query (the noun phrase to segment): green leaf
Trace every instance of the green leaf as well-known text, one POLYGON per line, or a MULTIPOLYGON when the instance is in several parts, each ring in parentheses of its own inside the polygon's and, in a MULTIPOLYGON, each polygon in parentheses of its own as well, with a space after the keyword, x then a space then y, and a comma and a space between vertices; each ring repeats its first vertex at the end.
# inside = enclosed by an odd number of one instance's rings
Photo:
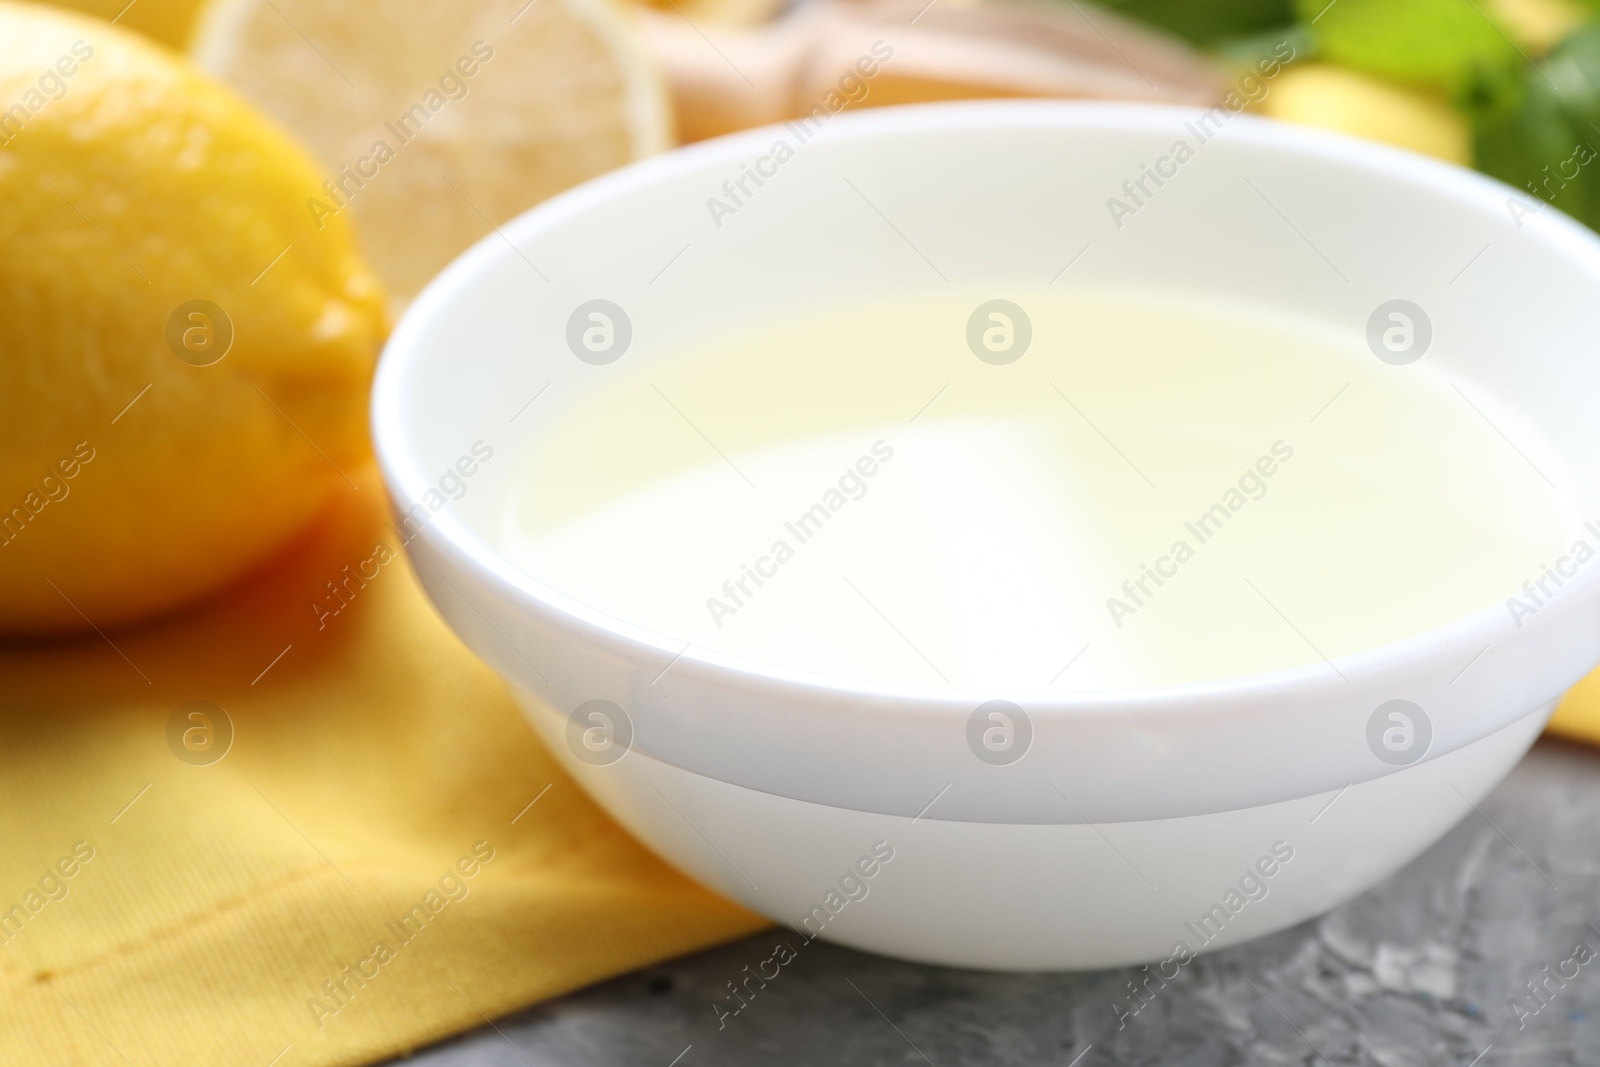
POLYGON ((1231 37, 1248 35, 1295 22, 1294 0, 1102 0, 1102 5, 1125 15, 1151 24, 1193 42, 1207 44, 1231 37))
POLYGON ((1296 0, 1300 17, 1312 23, 1325 60, 1398 82, 1439 89, 1473 111, 1515 106, 1524 58, 1499 26, 1475 0, 1319 0, 1296 0))
POLYGON ((1316 58, 1317 42, 1304 24, 1295 23, 1275 27, 1271 30, 1240 37, 1232 37, 1214 42, 1210 49, 1226 63, 1239 70, 1250 68, 1259 62, 1280 57, 1284 45, 1290 45, 1294 63, 1310 61, 1316 58))
POLYGON ((1537 65, 1525 65, 1525 88, 1517 108, 1506 114, 1483 114, 1475 124, 1474 162, 1478 169, 1506 182, 1525 194, 1555 206, 1596 229, 1600 229, 1600 107, 1600 26, 1589 25, 1573 33, 1537 65))

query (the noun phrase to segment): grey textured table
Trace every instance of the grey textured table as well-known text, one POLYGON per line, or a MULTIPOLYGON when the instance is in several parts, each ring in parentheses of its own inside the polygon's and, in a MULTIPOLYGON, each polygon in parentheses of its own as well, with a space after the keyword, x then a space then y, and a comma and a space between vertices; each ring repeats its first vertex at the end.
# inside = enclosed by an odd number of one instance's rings
POLYGON ((773 932, 632 974, 531 1009, 413 1056, 410 1067, 657 1067, 723 1064, 1121 1065, 1183 1067, 1258 1064, 1490 1067, 1600 1064, 1600 955, 1600 880, 1600 751, 1544 740, 1482 805, 1425 855, 1384 883, 1331 914, 1259 941, 1197 958, 1119 1031, 1116 1010, 1134 970, 1082 974, 1000 975, 907 964, 821 944, 810 948, 720 1031, 710 1003, 726 993, 724 983, 772 953, 773 932), (1530 979, 1542 984, 1538 1000, 1528 991, 1530 979))

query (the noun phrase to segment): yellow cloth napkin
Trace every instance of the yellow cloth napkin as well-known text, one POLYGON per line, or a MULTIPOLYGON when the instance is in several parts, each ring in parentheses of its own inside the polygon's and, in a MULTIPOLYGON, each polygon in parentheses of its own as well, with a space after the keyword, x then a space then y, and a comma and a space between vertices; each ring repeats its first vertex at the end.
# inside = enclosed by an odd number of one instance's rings
POLYGON ((1567 738, 1592 744, 1600 744, 1600 671, 1596 671, 1583 679, 1566 694, 1549 723, 1547 729, 1549 733, 1567 738))
POLYGON ((568 989, 763 927, 766 922, 687 881, 624 833, 557 768, 495 677, 452 636, 426 601, 384 520, 382 490, 369 470, 319 525, 278 562, 220 600, 135 631, 0 649, 0 1060, 7 1065, 201 1065, 250 1067, 361 1064, 399 1053, 568 989))

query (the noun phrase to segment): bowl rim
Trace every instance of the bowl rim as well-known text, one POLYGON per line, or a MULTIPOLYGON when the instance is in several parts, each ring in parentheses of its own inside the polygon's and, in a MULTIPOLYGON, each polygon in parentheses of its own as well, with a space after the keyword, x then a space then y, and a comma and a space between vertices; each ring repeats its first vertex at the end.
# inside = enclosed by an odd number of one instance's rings
MULTIPOLYGON (((672 668, 762 685, 922 709, 942 708, 966 716, 978 701, 1009 699, 1036 715, 1193 714, 1199 704, 1215 710, 1241 698, 1325 696, 1358 681, 1385 681, 1395 673, 1412 676, 1457 665, 1453 649, 1506 646, 1490 639, 1509 625, 1504 604, 1496 604, 1411 636, 1342 656, 1264 672, 1173 684, 1093 690, 941 686, 879 681, 805 670, 703 647, 589 606, 517 567, 446 507, 416 534, 479 583, 507 593, 519 608, 566 626, 580 625, 589 640, 634 660, 670 661, 672 668)), ((673 178, 746 159, 752 150, 761 151, 786 127, 774 124, 691 144, 621 167, 554 196, 488 233, 448 265, 410 304, 383 347, 375 375, 370 412, 375 455, 392 501, 419 500, 432 484, 407 443, 403 398, 412 370, 433 355, 422 339, 434 317, 481 275, 520 256, 517 243, 600 205, 673 178)), ((826 140, 861 140, 908 132, 959 135, 1000 129, 1097 130, 1168 133, 1206 108, 1126 102, 1058 100, 999 100, 945 102, 878 107, 833 116, 826 140)), ((1338 133, 1235 112, 1227 125, 1229 138, 1273 151, 1359 167, 1474 210, 1503 209, 1507 197, 1528 197, 1492 177, 1405 150, 1338 133)), ((1600 238, 1546 201, 1536 237, 1575 260, 1586 260, 1600 282, 1600 238)), ((1600 567, 1590 567, 1568 582, 1514 635, 1519 641, 1559 625, 1600 592, 1600 567)))

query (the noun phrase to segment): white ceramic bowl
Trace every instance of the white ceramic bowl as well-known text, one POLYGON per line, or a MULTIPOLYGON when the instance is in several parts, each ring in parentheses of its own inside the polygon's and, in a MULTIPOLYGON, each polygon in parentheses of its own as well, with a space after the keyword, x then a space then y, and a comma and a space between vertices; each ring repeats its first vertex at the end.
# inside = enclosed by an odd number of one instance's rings
POLYGON ((1073 283, 1152 283, 1210 297, 1245 298, 1327 321, 1359 344, 1374 307, 1400 296, 1426 307, 1435 333, 1428 359, 1538 425, 1578 486, 1584 515, 1598 515, 1600 240, 1551 209, 1529 212, 1530 198, 1467 171, 1354 140, 1252 119, 1143 106, 1005 102, 885 109, 834 118, 730 217, 714 220, 705 201, 794 130, 765 129, 672 152, 588 183, 511 222, 452 264, 412 305, 385 350, 374 395, 374 432, 388 487, 413 532, 410 558, 444 618, 508 681, 551 750, 620 823, 690 876, 807 935, 914 960, 1002 969, 1097 968, 1233 943, 1299 922, 1351 898, 1416 855, 1471 810, 1531 744, 1560 695, 1600 660, 1595 568, 1580 571, 1551 603, 1515 627, 1503 606, 1338 662, 1219 682, 1106 694, 956 691, 818 677, 703 650, 577 603, 502 558, 494 538, 521 450, 533 428, 616 371, 577 360, 564 341, 572 310, 595 297, 624 305, 635 329, 628 361, 643 361, 726 320, 936 283, 914 256, 923 250, 966 283, 1040 283, 1089 242, 1096 253, 1073 267, 1073 283), (975 706, 998 697, 1024 708, 1033 736, 1025 759, 999 767, 975 758, 966 737, 975 706), (1432 735, 1402 765, 1379 758, 1367 740, 1374 709, 1394 699, 1422 708, 1432 735), (1183 137, 1199 149, 1133 219, 1113 220, 1106 201, 1183 137), (592 718, 595 699, 623 708, 624 722, 592 718), (871 190, 872 212, 841 177, 871 190))

